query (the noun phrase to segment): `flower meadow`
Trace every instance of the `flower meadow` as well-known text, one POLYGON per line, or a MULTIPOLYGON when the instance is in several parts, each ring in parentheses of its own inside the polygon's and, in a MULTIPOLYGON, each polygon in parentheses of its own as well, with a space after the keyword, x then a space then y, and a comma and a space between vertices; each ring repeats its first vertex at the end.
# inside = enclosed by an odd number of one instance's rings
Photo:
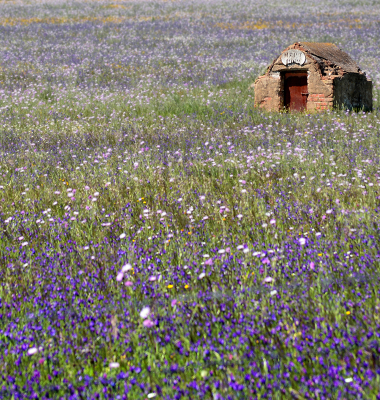
POLYGON ((379 67, 380 11, 375 1, 299 1, 263 2, 206 0, 160 1, 6 1, 0 3, 0 263, 0 398, 15 399, 379 399, 380 387, 380 282, 379 265, 380 157, 379 67), (351 55, 373 81, 374 112, 335 111, 313 114, 266 113, 254 107, 251 85, 283 48, 298 40, 333 42, 351 55))

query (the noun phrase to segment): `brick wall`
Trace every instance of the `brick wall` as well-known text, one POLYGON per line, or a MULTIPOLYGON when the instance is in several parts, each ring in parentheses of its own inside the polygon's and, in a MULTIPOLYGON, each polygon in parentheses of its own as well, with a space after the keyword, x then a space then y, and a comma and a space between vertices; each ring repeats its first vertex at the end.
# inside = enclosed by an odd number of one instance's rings
POLYGON ((269 75, 263 75, 256 80, 254 84, 255 96, 255 106, 263 108, 269 111, 280 111, 281 107, 281 100, 282 96, 280 95, 281 83, 280 74, 277 78, 269 75))
POLYGON ((323 94, 309 94, 308 99, 308 109, 325 110, 332 109, 333 107, 333 98, 331 97, 327 97, 323 94))
POLYGON ((267 108, 271 106, 270 105, 273 99, 272 97, 265 97, 259 105, 259 107, 263 108, 267 108))

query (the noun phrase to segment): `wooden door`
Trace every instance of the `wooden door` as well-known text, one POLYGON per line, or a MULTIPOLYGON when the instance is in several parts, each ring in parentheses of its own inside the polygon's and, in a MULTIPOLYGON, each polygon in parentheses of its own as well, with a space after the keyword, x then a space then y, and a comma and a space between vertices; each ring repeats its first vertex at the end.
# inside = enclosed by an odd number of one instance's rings
POLYGON ((285 75, 284 90, 285 97, 284 104, 287 109, 291 111, 302 111, 306 109, 307 105, 308 88, 307 87, 307 72, 299 72, 295 73, 288 73, 285 75))

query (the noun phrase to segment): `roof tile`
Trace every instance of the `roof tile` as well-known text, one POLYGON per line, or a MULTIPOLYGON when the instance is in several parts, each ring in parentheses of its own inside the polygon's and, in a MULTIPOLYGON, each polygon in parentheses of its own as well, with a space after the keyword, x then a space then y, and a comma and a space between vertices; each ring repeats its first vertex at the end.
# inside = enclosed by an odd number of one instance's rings
POLYGON ((299 42, 300 45, 311 54, 329 61, 341 68, 346 72, 350 72, 357 73, 360 69, 353 59, 346 53, 340 49, 335 45, 331 43, 305 42, 299 42))

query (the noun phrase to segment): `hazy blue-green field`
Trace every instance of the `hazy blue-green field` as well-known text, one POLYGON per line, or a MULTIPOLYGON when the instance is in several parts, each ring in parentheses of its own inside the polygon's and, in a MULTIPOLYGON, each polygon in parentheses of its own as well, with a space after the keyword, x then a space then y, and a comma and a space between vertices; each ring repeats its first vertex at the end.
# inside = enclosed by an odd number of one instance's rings
POLYGON ((0 399, 379 399, 380 388, 380 284, 379 280, 380 142, 380 9, 376 1, 194 1, 1 1, 0 6, 0 399), (267 113, 253 107, 254 92, 249 87, 283 49, 296 41, 331 41, 350 54, 373 81, 374 111, 370 113, 341 111, 312 114, 267 113))

